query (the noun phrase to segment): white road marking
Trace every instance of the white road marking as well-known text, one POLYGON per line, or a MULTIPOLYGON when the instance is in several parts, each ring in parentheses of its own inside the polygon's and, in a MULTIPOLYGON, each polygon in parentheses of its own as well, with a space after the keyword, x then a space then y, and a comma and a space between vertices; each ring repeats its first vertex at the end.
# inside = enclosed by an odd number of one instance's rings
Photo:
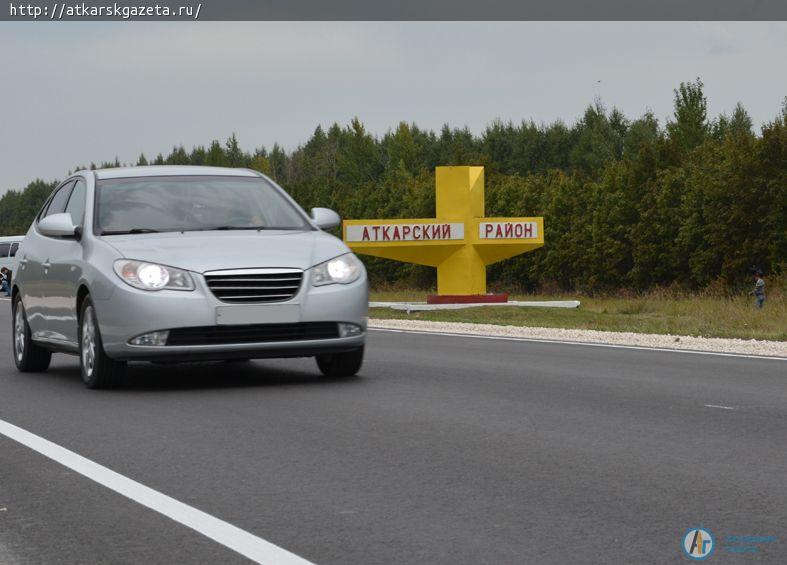
POLYGON ((736 408, 732 407, 719 405, 705 404, 704 407, 721 409, 728 410, 733 410, 736 408))
POLYGON ((0 419, 0 434, 5 436, 122 495, 179 523, 258 563, 281 565, 312 565, 310 562, 257 536, 159 492, 19 427, 0 419))
POLYGON ((411 330, 369 327, 367 331, 375 331, 399 333, 410 333, 417 334, 495 340, 516 341, 587 346, 607 348, 616 348, 677 353, 681 353, 742 358, 787 361, 787 357, 766 356, 736 353, 718 352, 672 348, 653 347, 617 344, 611 344, 562 340, 532 338, 482 335, 420 330, 411 330))

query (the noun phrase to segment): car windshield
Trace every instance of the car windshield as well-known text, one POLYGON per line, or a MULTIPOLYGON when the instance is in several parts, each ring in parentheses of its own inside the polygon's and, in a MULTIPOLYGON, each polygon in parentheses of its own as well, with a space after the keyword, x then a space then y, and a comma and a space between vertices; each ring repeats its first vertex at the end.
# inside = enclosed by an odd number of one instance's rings
POLYGON ((303 230, 311 228, 302 214, 274 187, 262 178, 223 176, 159 176, 100 180, 97 184, 95 233, 101 235, 182 231, 265 229, 303 230))

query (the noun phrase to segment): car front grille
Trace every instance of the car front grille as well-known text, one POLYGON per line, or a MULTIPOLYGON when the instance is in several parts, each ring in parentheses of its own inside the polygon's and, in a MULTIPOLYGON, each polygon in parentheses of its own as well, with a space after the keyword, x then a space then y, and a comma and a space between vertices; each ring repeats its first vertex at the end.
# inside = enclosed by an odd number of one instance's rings
POLYGON ((219 300, 230 303, 262 303, 286 301, 294 297, 300 288, 303 276, 303 271, 295 269, 232 269, 234 270, 215 271, 204 273, 205 279, 210 289, 219 300))
POLYGON ((179 328, 170 330, 166 346, 222 345, 315 340, 336 338, 340 337, 337 322, 303 322, 302 323, 211 326, 179 328))

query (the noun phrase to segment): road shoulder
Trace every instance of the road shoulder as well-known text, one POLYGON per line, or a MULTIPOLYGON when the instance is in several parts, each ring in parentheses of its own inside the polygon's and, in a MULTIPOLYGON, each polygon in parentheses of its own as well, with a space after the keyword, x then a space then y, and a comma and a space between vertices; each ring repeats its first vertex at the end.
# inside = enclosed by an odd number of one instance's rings
POLYGON ((592 330, 513 326, 467 323, 372 318, 369 322, 369 328, 380 329, 429 332, 554 341, 640 347, 718 353, 774 357, 787 359, 787 342, 760 340, 750 340, 726 338, 714 338, 660 334, 645 334, 629 332, 616 332, 592 330))

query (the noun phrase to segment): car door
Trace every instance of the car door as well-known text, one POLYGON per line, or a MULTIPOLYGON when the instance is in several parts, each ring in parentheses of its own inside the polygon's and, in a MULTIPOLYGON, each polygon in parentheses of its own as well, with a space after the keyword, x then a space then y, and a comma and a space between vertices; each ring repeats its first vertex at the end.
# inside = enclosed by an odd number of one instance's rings
MULTIPOLYGON (((77 238, 49 238, 48 247, 48 257, 49 269, 44 268, 44 275, 48 296, 45 304, 47 324, 52 330, 51 338, 76 346, 78 342, 78 314, 76 310, 77 289, 82 272, 83 258, 83 246, 77 238)), ((86 184, 84 179, 78 178, 72 188, 64 212, 71 214, 73 225, 81 227, 84 223, 86 184)))
POLYGON ((64 212, 75 180, 69 180, 57 188, 42 209, 28 233, 18 256, 19 283, 22 291, 22 297, 33 339, 46 340, 52 339, 56 333, 50 322, 51 313, 49 309, 51 290, 48 286, 50 259, 53 255, 52 245, 57 239, 45 236, 38 231, 37 225, 40 220, 49 215, 64 212))

